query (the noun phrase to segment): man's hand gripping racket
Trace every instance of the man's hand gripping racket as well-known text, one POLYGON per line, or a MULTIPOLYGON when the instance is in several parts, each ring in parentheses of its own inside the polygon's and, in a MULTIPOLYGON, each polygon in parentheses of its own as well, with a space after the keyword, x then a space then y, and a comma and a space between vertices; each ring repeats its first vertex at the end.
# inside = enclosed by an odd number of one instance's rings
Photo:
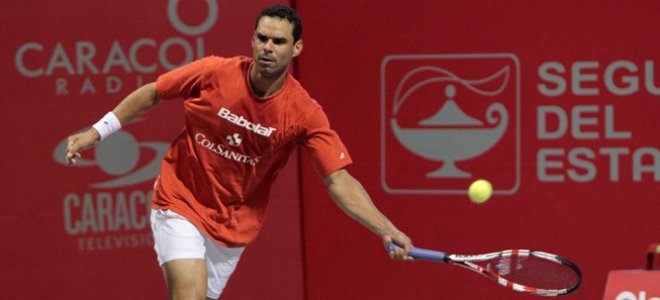
MULTIPOLYGON (((440 251, 418 248, 413 248, 408 255, 416 259, 456 265, 472 270, 493 280, 504 287, 520 292, 542 296, 559 296, 573 292, 580 286, 582 277, 579 268, 573 263, 566 259, 556 255, 540 251, 534 251, 522 249, 498 251, 490 253, 469 255, 449 254, 440 251)), ((389 246, 390 252, 401 248, 392 242, 389 246)))

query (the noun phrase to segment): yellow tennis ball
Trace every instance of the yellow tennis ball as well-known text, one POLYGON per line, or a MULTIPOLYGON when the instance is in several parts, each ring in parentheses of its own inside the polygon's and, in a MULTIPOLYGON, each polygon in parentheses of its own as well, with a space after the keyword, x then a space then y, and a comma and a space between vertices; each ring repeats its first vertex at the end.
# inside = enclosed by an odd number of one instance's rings
POLYGON ((468 195, 471 201, 478 204, 483 203, 491 197, 492 193, 492 186, 490 182, 484 179, 480 179, 473 182, 469 187, 468 191, 468 195))

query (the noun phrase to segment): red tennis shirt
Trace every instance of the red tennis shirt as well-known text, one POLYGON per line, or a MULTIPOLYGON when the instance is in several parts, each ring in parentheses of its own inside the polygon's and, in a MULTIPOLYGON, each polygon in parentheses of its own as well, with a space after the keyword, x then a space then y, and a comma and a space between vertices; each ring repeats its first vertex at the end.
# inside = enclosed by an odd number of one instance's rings
POLYGON ((336 132, 330 129, 328 119, 319 104, 309 96, 297 80, 288 74, 281 90, 269 98, 261 98, 255 95, 250 85, 249 73, 254 61, 246 57, 221 58, 212 56, 191 63, 162 75, 156 81, 157 94, 164 100, 183 99, 185 110, 185 125, 168 150, 163 159, 159 178, 156 182, 153 203, 154 208, 172 210, 185 217, 199 229, 222 245, 230 247, 244 246, 255 238, 262 225, 272 183, 295 149, 300 146, 307 151, 318 173, 323 177, 353 162, 336 132))

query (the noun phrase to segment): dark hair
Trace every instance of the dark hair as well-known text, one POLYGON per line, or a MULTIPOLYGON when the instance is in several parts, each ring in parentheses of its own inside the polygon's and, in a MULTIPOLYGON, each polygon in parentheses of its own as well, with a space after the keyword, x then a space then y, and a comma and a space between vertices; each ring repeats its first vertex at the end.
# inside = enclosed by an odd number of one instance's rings
POLYGON ((272 17, 277 17, 281 19, 285 19, 289 21, 293 26, 293 43, 296 43, 301 38, 302 32, 302 21, 300 16, 295 10, 290 7, 283 5, 274 5, 263 10, 257 19, 255 26, 255 30, 258 26, 259 22, 261 18, 265 16, 272 17))

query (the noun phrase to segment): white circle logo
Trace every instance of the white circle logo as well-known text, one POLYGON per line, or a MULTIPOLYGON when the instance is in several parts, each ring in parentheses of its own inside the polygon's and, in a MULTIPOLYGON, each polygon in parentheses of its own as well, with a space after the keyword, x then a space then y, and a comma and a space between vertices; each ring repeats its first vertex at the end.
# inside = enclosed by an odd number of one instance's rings
POLYGON ((217 3, 215 0, 206 0, 208 8, 208 15, 206 19, 201 25, 197 26, 190 26, 182 22, 179 16, 178 12, 178 8, 179 0, 170 0, 168 4, 167 11, 170 21, 175 28, 181 32, 188 35, 199 35, 206 32, 214 25, 217 20, 219 11, 217 3))

